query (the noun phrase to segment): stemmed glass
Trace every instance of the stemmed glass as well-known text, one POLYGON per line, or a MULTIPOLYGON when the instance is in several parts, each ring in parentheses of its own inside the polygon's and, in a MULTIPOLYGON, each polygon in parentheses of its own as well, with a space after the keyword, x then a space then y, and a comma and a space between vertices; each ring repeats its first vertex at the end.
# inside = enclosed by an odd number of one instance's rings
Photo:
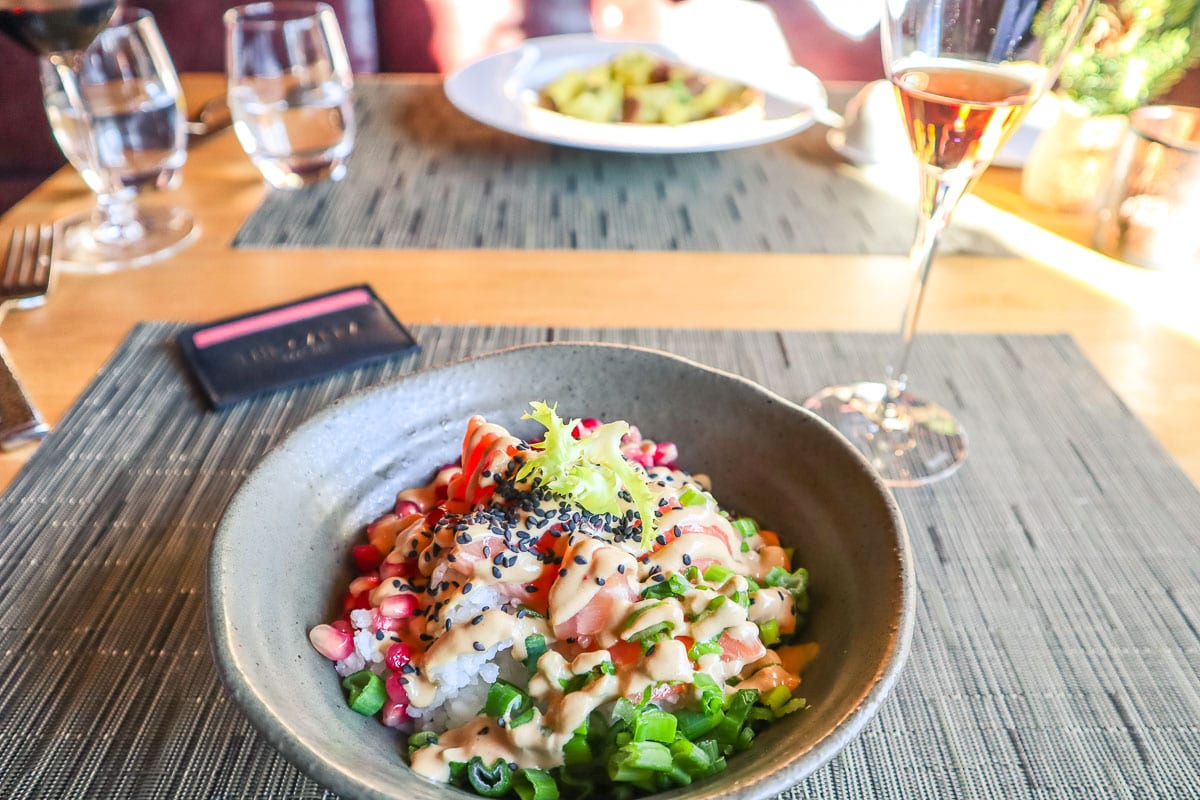
POLYGON ((919 485, 945 478, 960 466, 967 454, 967 437, 961 425, 947 409, 909 393, 907 368, 930 267, 940 238, 956 206, 1039 97, 1051 86, 1090 14, 1092 0, 886 0, 881 32, 883 63, 897 95, 912 148, 919 164, 920 210, 915 241, 910 253, 913 279, 901 325, 901 345, 882 382, 860 382, 825 388, 805 401, 805 406, 830 421, 864 453, 890 486, 919 485))
POLYGON ((187 125, 182 88, 152 15, 138 8, 121 8, 111 22, 75 60, 74 73, 87 114, 82 115, 59 71, 50 59, 42 59, 42 81, 47 115, 60 148, 97 196, 95 209, 58 222, 62 238, 55 257, 58 267, 85 272, 104 272, 144 264, 165 257, 187 243, 195 231, 192 215, 183 208, 138 204, 138 193, 146 187, 165 188, 173 186, 186 159, 187 125))
POLYGON ((145 263, 173 251, 189 239, 194 230, 190 215, 178 209, 139 210, 134 201, 141 185, 168 183, 186 156, 186 115, 177 77, 150 14, 133 10, 118 12, 119 0, 0 0, 0 30, 40 57, 47 114, 64 154, 98 196, 96 211, 60 222, 62 240, 56 248, 55 265, 78 271, 100 272, 145 263))

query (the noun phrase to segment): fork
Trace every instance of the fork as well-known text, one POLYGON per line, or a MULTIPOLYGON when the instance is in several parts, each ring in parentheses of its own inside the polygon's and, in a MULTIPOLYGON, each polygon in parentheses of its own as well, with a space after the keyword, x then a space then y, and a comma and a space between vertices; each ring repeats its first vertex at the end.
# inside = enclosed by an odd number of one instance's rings
MULTIPOLYGON (((13 232, 3 268, 0 272, 0 319, 9 307, 24 309, 35 307, 45 302, 45 295, 49 287, 54 231, 52 224, 26 226, 13 232)), ((0 341, 0 449, 7 451, 37 441, 49 431, 49 426, 30 402, 23 387, 9 364, 8 353, 0 341)))

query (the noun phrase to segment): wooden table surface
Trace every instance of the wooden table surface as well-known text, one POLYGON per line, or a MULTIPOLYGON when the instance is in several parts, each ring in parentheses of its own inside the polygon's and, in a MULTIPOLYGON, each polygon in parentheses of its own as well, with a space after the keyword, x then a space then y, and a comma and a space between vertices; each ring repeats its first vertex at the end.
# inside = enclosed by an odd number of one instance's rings
MULTIPOLYGON (((783 328, 888 331, 897 329, 908 279, 905 259, 891 256, 628 252, 231 249, 230 243, 241 224, 265 196, 261 179, 228 130, 192 146, 181 189, 149 200, 183 205, 193 212, 202 232, 195 242, 170 259, 139 269, 94 276, 61 273, 45 307, 7 315, 0 333, 31 396, 49 421, 56 422, 135 323, 144 320, 206 321, 358 282, 369 282, 401 319, 411 323, 495 323, 555 325, 783 328), (544 298, 587 298, 587 302, 555 303, 544 298)), ((1200 484, 1200 428, 1187 412, 1200 406, 1200 281, 1191 274, 1147 272, 1100 256, 1083 246, 1090 234, 1090 219, 1037 209, 1020 198, 1018 172, 993 168, 957 216, 988 225, 1023 255, 1019 258, 943 256, 933 270, 920 323, 923 331, 1034 333, 1069 332, 1109 382, 1196 482, 1200 484)), ((0 219, 0 236, 19 223, 56 219, 91 206, 92 198, 74 171, 65 168, 0 219)), ((192 106, 223 91, 219 76, 199 75, 184 79, 192 106)), ((8 485, 33 448, 0 456, 0 487, 8 485)))

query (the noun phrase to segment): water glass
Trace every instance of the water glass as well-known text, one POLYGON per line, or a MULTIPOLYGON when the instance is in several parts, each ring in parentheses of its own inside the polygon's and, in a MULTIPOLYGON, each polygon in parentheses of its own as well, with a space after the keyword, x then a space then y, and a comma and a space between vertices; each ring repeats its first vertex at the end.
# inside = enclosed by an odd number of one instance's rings
POLYGON ((1095 238, 1096 249, 1130 263, 1154 269, 1200 268, 1200 166, 1200 109, 1180 106, 1151 106, 1138 109, 1130 114, 1130 125, 1116 159, 1111 182, 1099 212, 1095 238))
POLYGON ((77 86, 66 86, 62 73, 48 57, 40 60, 44 105, 53 133, 64 154, 98 197, 95 210, 59 221, 63 244, 56 251, 56 265, 73 271, 102 272, 146 263, 168 255, 190 241, 195 231, 192 215, 182 208, 139 205, 138 193, 145 188, 168 188, 176 185, 187 154, 186 110, 179 80, 151 13, 125 6, 77 59, 77 86))
POLYGON ((333 10, 326 3, 283 0, 235 7, 225 13, 228 100, 236 134, 244 150, 272 187, 292 190, 325 180, 341 180, 354 143, 353 80, 345 45, 333 10))

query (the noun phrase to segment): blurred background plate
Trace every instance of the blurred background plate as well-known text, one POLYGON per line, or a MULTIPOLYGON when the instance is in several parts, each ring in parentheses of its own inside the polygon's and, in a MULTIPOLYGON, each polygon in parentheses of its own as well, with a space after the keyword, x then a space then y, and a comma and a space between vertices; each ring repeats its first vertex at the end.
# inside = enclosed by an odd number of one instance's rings
POLYGON ((751 146, 784 138, 805 129, 826 112, 827 93, 819 80, 805 69, 784 63, 767 67, 758 64, 743 70, 728 61, 711 61, 681 58, 675 50, 659 43, 601 40, 590 34, 571 34, 530 39, 517 48, 475 61, 453 72, 445 81, 446 95, 459 110, 487 125, 526 138, 577 148, 634 153, 675 153, 706 152, 751 146), (587 122, 537 108, 536 91, 568 71, 601 63, 630 48, 641 48, 663 58, 754 86, 765 93, 761 115, 744 113, 677 126, 587 122))

